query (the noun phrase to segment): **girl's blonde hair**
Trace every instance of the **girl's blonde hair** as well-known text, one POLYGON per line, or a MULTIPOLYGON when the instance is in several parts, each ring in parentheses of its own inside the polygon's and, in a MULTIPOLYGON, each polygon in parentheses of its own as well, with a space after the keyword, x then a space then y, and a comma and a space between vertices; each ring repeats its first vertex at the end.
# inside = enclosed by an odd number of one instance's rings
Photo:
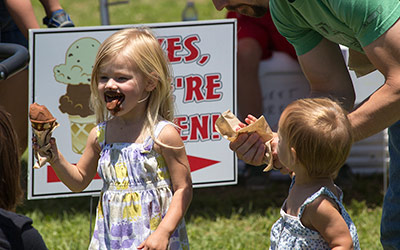
POLYGON ((153 127, 160 119, 173 121, 174 115, 174 108, 173 104, 171 83, 172 79, 171 67, 167 57, 156 38, 148 28, 129 28, 118 31, 106 39, 100 46, 96 56, 91 79, 91 106, 95 113, 97 122, 102 122, 111 118, 111 113, 107 110, 103 97, 99 97, 98 84, 99 69, 103 66, 113 62, 113 60, 119 56, 123 56, 132 62, 132 65, 136 65, 137 69, 148 79, 152 81, 156 81, 156 87, 152 90, 148 99, 146 110, 145 129, 148 129, 153 136, 153 127))
POLYGON ((297 159, 307 170, 310 177, 330 177, 334 178, 339 170, 345 162, 349 154, 353 141, 352 129, 346 113, 338 103, 327 98, 308 98, 294 101, 286 107, 279 122, 279 132, 282 138, 286 140, 288 148, 295 148, 297 159))

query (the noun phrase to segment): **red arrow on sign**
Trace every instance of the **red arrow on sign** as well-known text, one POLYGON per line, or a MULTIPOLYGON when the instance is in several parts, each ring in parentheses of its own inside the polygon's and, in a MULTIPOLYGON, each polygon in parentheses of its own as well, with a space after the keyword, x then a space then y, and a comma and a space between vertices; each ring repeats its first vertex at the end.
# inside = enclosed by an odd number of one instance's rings
MULTIPOLYGON (((190 166, 191 172, 193 172, 210 166, 218 163, 221 161, 217 161, 198 157, 187 155, 190 166)), ((49 183, 60 182, 60 181, 53 169, 50 165, 47 168, 47 182, 49 183)), ((100 179, 100 177, 97 172, 94 178, 95 179, 100 179)))
MULTIPOLYGON (((51 166, 49 164, 47 167, 47 183, 61 182, 57 176, 55 172, 51 166)), ((97 172, 94 178, 95 179, 101 179, 101 178, 98 174, 97 172)))
POLYGON ((220 162, 221 161, 217 161, 203 158, 187 155, 190 166, 191 172, 193 172, 210 166, 216 164, 220 162))

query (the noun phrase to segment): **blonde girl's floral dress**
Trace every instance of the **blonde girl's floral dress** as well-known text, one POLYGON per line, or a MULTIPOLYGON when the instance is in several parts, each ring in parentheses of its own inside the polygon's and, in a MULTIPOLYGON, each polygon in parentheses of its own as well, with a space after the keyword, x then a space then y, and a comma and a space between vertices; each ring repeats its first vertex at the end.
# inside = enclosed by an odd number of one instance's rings
MULTIPOLYGON (((95 229, 89 248, 90 249, 136 249, 157 227, 166 214, 172 199, 173 193, 170 176, 163 157, 153 150, 154 140, 149 136, 144 143, 117 143, 107 144, 105 141, 106 121, 97 125, 98 141, 101 147, 101 152, 98 167, 98 171, 103 180, 103 185, 97 209, 95 229)), ((169 249, 189 249, 188 239, 184 219, 182 220, 169 240, 169 249)), ((157 124, 155 130, 155 138, 157 138, 162 129, 170 123, 165 120, 157 124)))

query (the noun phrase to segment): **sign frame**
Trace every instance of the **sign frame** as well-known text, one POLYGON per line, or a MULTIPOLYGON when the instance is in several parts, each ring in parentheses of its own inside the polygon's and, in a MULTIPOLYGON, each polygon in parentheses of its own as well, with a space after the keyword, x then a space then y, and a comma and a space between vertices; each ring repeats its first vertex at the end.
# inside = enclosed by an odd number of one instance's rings
MULTIPOLYGON (((48 75, 47 71, 43 74, 41 68, 46 63, 39 63, 38 58, 45 53, 37 50, 40 37, 46 37, 67 35, 99 33, 104 32, 110 34, 124 28, 141 27, 147 27, 153 30, 156 36, 164 30, 173 29, 179 30, 178 34, 186 32, 207 29, 207 33, 212 33, 213 29, 226 29, 230 37, 226 37, 229 49, 225 49, 220 56, 214 51, 215 55, 210 52, 208 60, 192 62, 192 70, 188 62, 182 63, 189 68, 180 70, 172 64, 175 79, 174 85, 176 96, 176 100, 181 100, 186 93, 177 82, 177 75, 182 76, 182 80, 189 79, 185 77, 200 75, 206 79, 209 74, 197 73, 197 67, 206 65, 216 58, 226 63, 226 71, 230 74, 217 72, 220 76, 221 90, 215 87, 214 94, 221 93, 221 105, 216 106, 213 102, 193 100, 187 101, 199 107, 220 107, 214 111, 209 113, 214 119, 227 108, 236 113, 237 108, 236 91, 236 62, 237 42, 236 19, 223 19, 217 20, 163 23, 87 27, 56 29, 38 29, 30 30, 29 44, 31 57, 29 79, 29 104, 36 102, 40 104, 46 104, 47 99, 40 95, 46 87, 39 88, 40 75, 48 75), (223 88, 229 85, 227 91, 223 88), (218 57, 227 57, 222 59, 218 57)), ((204 140, 198 132, 187 131, 186 135, 181 133, 181 137, 197 136, 199 141, 184 141, 189 159, 191 163, 202 161, 205 164, 216 164, 212 167, 203 167, 192 171, 193 184, 194 188, 208 187, 238 184, 238 167, 236 154, 229 149, 229 142, 214 131, 210 133, 214 139, 213 143, 218 144, 212 152, 224 156, 224 160, 214 160, 218 163, 205 163, 208 159, 204 155, 210 152, 198 155, 197 148, 203 150, 200 145, 212 142, 204 140), (226 169, 222 175, 227 175, 218 179, 219 172, 211 172, 217 167, 226 169)), ((35 161, 32 146, 28 146, 28 199, 40 199, 81 196, 97 196, 103 186, 94 180, 84 191, 77 193, 72 192, 64 186, 61 191, 54 191, 59 189, 58 184, 49 182, 51 167, 45 166, 38 170, 31 169, 35 161)), ((191 113, 186 110, 189 104, 183 106, 178 103, 177 107, 183 123, 189 119, 201 122, 204 114, 197 112, 191 113)), ((62 115, 51 105, 46 105, 58 121, 62 115)), ((201 43, 213 37, 202 33, 205 39, 201 36, 196 46, 201 47, 201 43)), ((57 143, 60 149, 63 140, 59 140, 57 135, 59 128, 57 128, 52 135, 57 138, 57 143)), ((214 43, 225 44, 217 38, 213 42, 216 50, 221 48, 214 43)), ((32 134, 32 129, 29 125, 29 134, 32 134)), ((57 179, 53 172, 50 177, 57 179)), ((55 57, 55 53, 47 52, 51 55, 55 57)), ((218 84, 218 80, 212 83, 218 84)), ((66 53, 65 49, 62 53, 66 53)))

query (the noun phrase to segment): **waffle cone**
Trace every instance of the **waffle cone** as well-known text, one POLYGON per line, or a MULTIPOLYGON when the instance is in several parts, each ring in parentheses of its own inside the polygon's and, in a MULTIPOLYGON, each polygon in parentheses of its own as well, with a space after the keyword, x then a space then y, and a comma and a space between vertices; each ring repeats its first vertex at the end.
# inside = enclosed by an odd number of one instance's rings
POLYGON ((69 115, 70 124, 71 136, 72 148, 73 152, 77 153, 78 154, 83 154, 90 131, 96 126, 96 119, 95 115, 90 115, 86 117, 82 117, 78 115, 69 115))
POLYGON ((35 152, 35 157, 37 161, 35 163, 33 167, 33 168, 37 169, 40 168, 50 161, 53 156, 53 154, 51 150, 50 149, 50 143, 49 143, 53 132, 55 128, 56 128, 60 125, 56 122, 52 124, 51 128, 43 130, 38 130, 34 128, 32 128, 33 133, 35 134, 36 142, 39 146, 39 150, 35 152))

